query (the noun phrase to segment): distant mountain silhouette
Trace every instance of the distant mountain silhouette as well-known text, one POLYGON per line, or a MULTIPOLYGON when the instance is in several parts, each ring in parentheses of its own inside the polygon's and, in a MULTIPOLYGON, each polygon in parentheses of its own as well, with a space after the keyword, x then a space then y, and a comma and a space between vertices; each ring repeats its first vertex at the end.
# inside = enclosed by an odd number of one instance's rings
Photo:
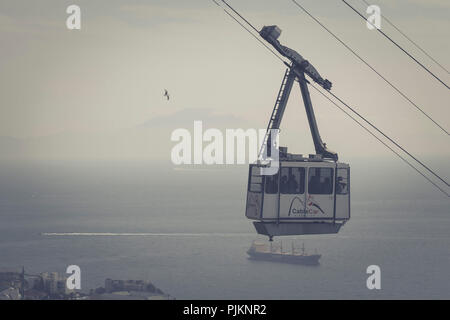
POLYGON ((138 127, 152 128, 157 127, 167 127, 173 129, 182 127, 187 129, 192 128, 194 120, 202 120, 205 127, 213 127, 220 128, 224 127, 232 129, 235 128, 248 128, 252 125, 248 121, 230 114, 223 114, 215 113, 214 110, 203 108, 190 108, 181 110, 169 115, 157 116, 146 121, 138 127))
POLYGON ((61 132, 45 136, 20 139, 4 136, 0 138, 0 159, 8 158, 12 159, 17 158, 32 159, 36 158, 53 159, 101 159, 134 158, 138 159, 147 158, 160 158, 165 160, 170 159, 170 151, 174 144, 170 139, 171 132, 178 128, 185 128, 192 132, 194 120, 202 120, 204 128, 233 129, 241 128, 246 129, 253 127, 246 120, 230 114, 220 114, 211 109, 203 108, 191 108, 181 110, 168 115, 154 117, 136 126, 102 132, 61 132))

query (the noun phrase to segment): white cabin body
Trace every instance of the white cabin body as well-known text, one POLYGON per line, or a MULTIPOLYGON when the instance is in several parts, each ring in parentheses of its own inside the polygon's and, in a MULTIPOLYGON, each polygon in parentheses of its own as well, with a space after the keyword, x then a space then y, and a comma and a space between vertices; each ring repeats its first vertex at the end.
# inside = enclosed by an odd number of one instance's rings
POLYGON ((305 234, 336 233, 345 222, 350 219, 350 169, 348 164, 325 160, 316 157, 304 158, 298 155, 289 155, 291 160, 286 159, 280 160, 278 173, 274 175, 261 175, 261 165, 257 164, 250 165, 246 208, 246 217, 253 220, 258 220, 255 224, 258 233, 269 235, 288 235, 305 234))

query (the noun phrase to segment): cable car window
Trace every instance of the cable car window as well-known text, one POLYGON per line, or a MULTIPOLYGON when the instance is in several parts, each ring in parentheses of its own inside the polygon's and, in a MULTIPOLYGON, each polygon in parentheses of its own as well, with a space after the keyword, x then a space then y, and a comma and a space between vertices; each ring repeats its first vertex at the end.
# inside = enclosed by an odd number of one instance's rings
POLYGON ((337 170, 336 190, 336 194, 348 194, 349 187, 348 184, 348 169, 346 168, 340 168, 338 169, 337 170))
POLYGON ((333 168, 309 168, 308 189, 308 194, 332 194, 333 190, 333 168))
POLYGON ((278 192, 278 173, 275 175, 269 175, 265 176, 265 192, 268 194, 277 194, 278 192))
POLYGON ((289 168, 281 168, 281 172, 280 187, 280 193, 284 194, 288 193, 288 183, 289 172, 289 168))
POLYGON ((252 192, 261 192, 262 190, 262 185, 260 184, 250 184, 249 191, 252 192))
POLYGON ((253 192, 262 192, 262 188, 263 178, 260 174, 260 172, 259 168, 255 167, 252 167, 251 174, 250 178, 248 191, 253 192))
POLYGON ((280 193, 285 194, 304 194, 305 176, 305 168, 287 167, 283 167, 285 168, 281 168, 280 191, 280 193))
POLYGON ((249 191, 254 192, 262 192, 262 176, 251 176, 251 178, 249 186, 249 191))
POLYGON ((258 176, 260 175, 256 176, 252 176, 251 179, 251 183, 256 183, 254 184, 258 183, 261 184, 262 182, 262 176, 258 176))

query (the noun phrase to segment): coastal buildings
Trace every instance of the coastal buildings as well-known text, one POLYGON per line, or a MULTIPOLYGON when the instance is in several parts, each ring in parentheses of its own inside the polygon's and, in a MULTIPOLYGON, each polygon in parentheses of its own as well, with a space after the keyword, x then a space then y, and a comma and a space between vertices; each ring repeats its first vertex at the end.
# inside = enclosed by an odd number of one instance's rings
POLYGON ((68 289, 66 283, 69 276, 56 272, 45 272, 33 275, 25 273, 24 268, 22 272, 10 271, 0 272, 0 300, 79 300, 83 299, 98 300, 168 300, 174 298, 164 292, 148 281, 140 280, 114 280, 109 278, 105 280, 105 286, 90 290, 89 294, 80 292, 77 290, 68 289))
POLYGON ((165 300, 174 299, 170 295, 166 294, 161 290, 153 285, 151 282, 140 280, 120 280, 106 279, 104 288, 101 287, 94 290, 93 289, 88 299, 95 300, 165 300))
POLYGON ((4 271, 0 273, 0 300, 21 300, 22 296, 20 289, 22 286, 22 278, 20 272, 10 271, 4 271))
POLYGON ((42 285, 45 292, 49 293, 51 295, 61 295, 65 296, 75 292, 75 290, 68 289, 66 284, 67 278, 66 274, 62 274, 55 272, 45 272, 40 274, 40 281, 38 278, 37 282, 41 281, 40 285, 42 285))
POLYGON ((19 300, 23 299, 30 300, 57 299, 67 299, 76 297, 75 291, 68 289, 66 285, 67 277, 66 275, 55 272, 46 272, 33 275, 25 273, 25 269, 21 272, 15 271, 6 271, 0 272, 0 300, 19 300))

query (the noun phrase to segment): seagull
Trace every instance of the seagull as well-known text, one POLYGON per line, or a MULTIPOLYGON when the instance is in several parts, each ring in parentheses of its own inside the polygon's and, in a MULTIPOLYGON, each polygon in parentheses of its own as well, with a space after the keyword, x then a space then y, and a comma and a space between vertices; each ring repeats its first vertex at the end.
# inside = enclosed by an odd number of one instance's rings
POLYGON ((164 97, 168 98, 166 99, 169 100, 170 98, 169 94, 167 90, 168 89, 163 89, 165 90, 164 97))

